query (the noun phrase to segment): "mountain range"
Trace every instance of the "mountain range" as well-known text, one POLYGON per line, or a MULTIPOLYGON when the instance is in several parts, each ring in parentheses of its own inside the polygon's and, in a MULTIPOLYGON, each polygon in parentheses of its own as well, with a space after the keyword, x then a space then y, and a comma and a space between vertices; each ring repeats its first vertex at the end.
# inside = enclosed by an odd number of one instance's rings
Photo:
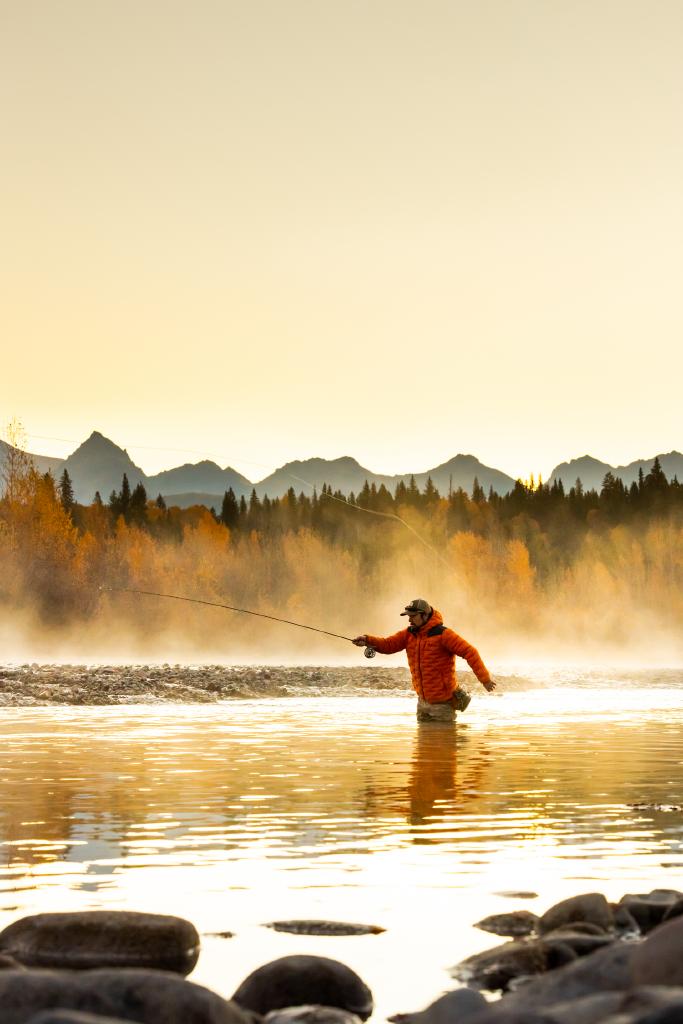
MULTIPOLYGON (((255 490, 258 496, 281 497, 290 488, 308 493, 327 484, 347 495, 351 492, 358 493, 366 481, 379 487, 382 483, 392 492, 400 481, 408 484, 413 475, 418 488, 423 489, 429 477, 441 494, 461 488, 471 494, 475 477, 487 493, 490 488, 502 495, 514 487, 514 479, 501 471, 486 466, 473 456, 461 454, 425 472, 390 475, 374 473, 349 456, 331 460, 315 458, 287 463, 261 481, 253 482, 229 466, 224 468, 209 460, 186 464, 149 476, 131 460, 129 453, 95 430, 67 459, 60 459, 38 455, 33 456, 36 467, 42 473, 50 471, 56 480, 66 468, 72 481, 76 501, 90 504, 97 490, 106 502, 112 490, 120 489, 123 473, 127 474, 131 489, 141 482, 152 499, 161 493, 167 503, 187 507, 196 503, 219 508, 224 492, 231 487, 238 498, 255 490)), ((585 489, 599 489, 608 470, 628 484, 637 479, 640 468, 647 474, 655 457, 616 467, 587 456, 562 463, 553 470, 549 482, 561 480, 566 490, 580 478, 585 489)), ((669 479, 675 476, 683 480, 683 454, 674 451, 659 455, 662 468, 669 479)), ((7 445, 0 440, 0 460, 7 445)))

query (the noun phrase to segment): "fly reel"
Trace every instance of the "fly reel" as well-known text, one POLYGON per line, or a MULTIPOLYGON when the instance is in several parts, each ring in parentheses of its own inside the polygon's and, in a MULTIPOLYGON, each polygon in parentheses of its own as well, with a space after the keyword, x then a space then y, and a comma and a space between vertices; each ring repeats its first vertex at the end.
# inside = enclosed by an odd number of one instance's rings
POLYGON ((367 658, 374 658, 376 654, 376 649, 371 646, 367 645, 364 650, 364 656, 367 658))

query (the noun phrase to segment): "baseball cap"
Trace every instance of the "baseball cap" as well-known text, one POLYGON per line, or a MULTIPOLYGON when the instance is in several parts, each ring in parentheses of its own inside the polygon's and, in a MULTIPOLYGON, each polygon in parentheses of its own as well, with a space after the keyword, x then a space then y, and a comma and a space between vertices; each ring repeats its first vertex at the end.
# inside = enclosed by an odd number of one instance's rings
POLYGON ((406 606, 404 611, 400 613, 403 616, 416 613, 431 614, 432 608, 426 600, 418 598, 419 599, 414 599, 406 606))

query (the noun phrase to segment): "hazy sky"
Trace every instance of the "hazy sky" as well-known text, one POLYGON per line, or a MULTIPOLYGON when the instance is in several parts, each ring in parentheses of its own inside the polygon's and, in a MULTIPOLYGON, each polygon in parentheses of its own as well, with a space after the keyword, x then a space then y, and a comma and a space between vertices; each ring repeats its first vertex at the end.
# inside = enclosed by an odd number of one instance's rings
POLYGON ((411 0, 59 0, 0 0, 1 335, 0 416, 22 418, 34 451, 66 455, 75 444, 44 441, 36 434, 81 441, 94 427, 124 446, 148 472, 193 459, 169 448, 194 449, 257 479, 289 459, 350 454, 375 471, 422 470, 464 451, 514 475, 544 472, 561 460, 588 452, 616 464, 683 446, 681 399, 683 312, 683 6, 680 0, 411 0))

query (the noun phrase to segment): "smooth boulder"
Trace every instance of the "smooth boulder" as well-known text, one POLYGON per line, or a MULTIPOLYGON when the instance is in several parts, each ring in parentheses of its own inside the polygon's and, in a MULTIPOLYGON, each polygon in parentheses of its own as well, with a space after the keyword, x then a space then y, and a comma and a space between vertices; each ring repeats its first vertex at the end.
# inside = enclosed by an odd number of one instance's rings
POLYGON ((30 1019, 26 1024, 129 1024, 122 1018, 114 1018, 72 1010, 57 1009, 42 1011, 30 1019))
POLYGON ((335 1007, 316 1005, 306 1005, 302 1006, 290 1007, 272 1011, 264 1017, 264 1024, 361 1024, 359 1016, 345 1010, 335 1007))
POLYGON ((232 997, 238 1005, 263 1015, 280 1008, 312 1004, 337 1007, 355 1014, 363 1020, 370 1016, 373 1008, 373 1000, 371 990, 353 970, 341 962, 323 957, 302 955, 289 955, 264 964, 245 978, 232 997))
POLYGON ((537 928, 539 919, 537 915, 525 910, 514 911, 514 912, 491 915, 476 923, 474 927, 500 936, 518 938, 532 934, 537 928))
POLYGON ((63 1009, 134 1021, 138 1024, 253 1024, 239 1007, 205 988, 169 972, 125 968, 73 972, 36 969, 0 972, 0 1002, 2 1024, 26 1024, 40 1011, 63 1009))
POLYGON ((575 896, 562 901, 549 908, 539 919, 539 931, 543 934, 554 930, 561 926, 578 922, 587 922, 595 924, 606 930, 612 927, 614 919, 612 910, 604 895, 600 893, 588 893, 575 896))
POLYGON ((626 943, 614 943, 589 955, 531 980, 520 989, 503 997, 499 1004, 507 1010, 521 1008, 539 1008, 604 992, 624 991, 632 986, 632 962, 637 946, 626 943))
POLYGON ((465 1024, 486 1009, 488 1004, 485 998, 477 991, 466 988, 461 988, 445 993, 422 1011, 411 1013, 400 1013, 392 1015, 387 1019, 394 1024, 465 1024))
POLYGON ((566 944, 561 941, 553 941, 536 940, 531 942, 518 941, 506 943, 474 955, 461 962, 450 970, 451 976, 457 980, 476 988, 488 990, 507 990, 511 981, 523 976, 539 974, 555 969, 576 959, 576 953, 566 944))
POLYGON ((170 971, 185 975, 193 969, 198 959, 200 944, 199 934, 190 922, 178 917, 123 911, 98 911, 38 914, 22 918, 0 931, 0 951, 29 967, 84 969, 113 967, 146 968, 170 971))
POLYGON ((11 956, 7 954, 0 953, 0 970, 11 970, 24 969, 24 965, 21 964, 11 956))
POLYGON ((663 921, 664 922, 668 921, 680 916, 683 916, 683 897, 668 907, 664 916, 663 921))
POLYGON ((579 956, 584 956, 613 943, 616 938, 603 932, 597 934, 584 932, 578 924, 564 926, 546 934, 543 938, 545 942, 553 940, 566 944, 579 956))
POLYGON ((667 913, 681 898, 681 893, 674 890, 654 890, 648 894, 625 894, 619 903, 626 908, 637 923, 641 933, 646 934, 662 923, 667 913))
POLYGON ((636 948, 633 958, 633 978, 636 985, 650 985, 683 986, 683 917, 678 917, 662 924, 649 934, 647 938, 636 948))

